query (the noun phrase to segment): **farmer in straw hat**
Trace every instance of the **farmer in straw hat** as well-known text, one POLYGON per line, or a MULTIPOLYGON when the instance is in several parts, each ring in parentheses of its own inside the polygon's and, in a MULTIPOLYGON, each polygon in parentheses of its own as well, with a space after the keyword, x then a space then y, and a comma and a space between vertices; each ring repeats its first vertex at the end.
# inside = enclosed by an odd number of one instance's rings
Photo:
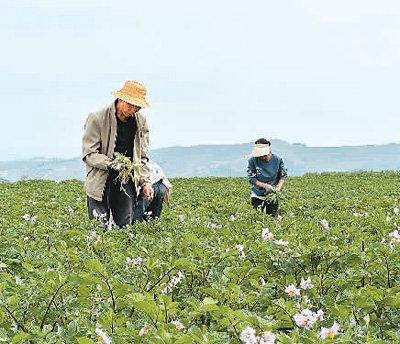
POLYGON ((89 218, 99 218, 105 226, 109 224, 111 212, 113 219, 117 226, 122 227, 132 223, 133 211, 136 201, 138 187, 142 188, 144 196, 151 199, 154 193, 150 180, 148 161, 149 131, 145 116, 138 111, 149 106, 146 100, 146 89, 141 83, 134 81, 127 81, 121 89, 112 93, 117 98, 110 104, 97 112, 89 114, 85 125, 82 148, 82 158, 86 166, 86 180, 84 185, 87 196, 87 203, 89 218), (118 178, 117 164, 113 164, 116 152, 128 157, 132 162, 142 164, 137 176, 138 186, 131 180, 121 187, 121 183, 118 178))
POLYGON ((272 153, 270 149, 271 143, 264 138, 261 138, 256 141, 252 151, 251 157, 248 162, 248 168, 247 172, 250 184, 252 185, 251 194, 251 203, 254 208, 260 210, 265 213, 277 218, 279 214, 279 205, 277 201, 272 201, 268 200, 268 194, 282 189, 285 180, 287 176, 287 172, 284 165, 282 158, 272 153))

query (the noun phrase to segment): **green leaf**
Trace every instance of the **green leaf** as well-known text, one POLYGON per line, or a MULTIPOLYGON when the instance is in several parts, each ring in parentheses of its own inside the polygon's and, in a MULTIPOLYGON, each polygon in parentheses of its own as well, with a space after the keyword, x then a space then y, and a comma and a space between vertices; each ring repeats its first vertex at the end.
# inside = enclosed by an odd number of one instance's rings
POLYGON ((380 303, 380 305, 385 306, 396 308, 400 308, 400 296, 387 296, 389 297, 385 297, 380 303))
POLYGON ((92 340, 88 338, 83 337, 79 337, 78 339, 77 337, 77 344, 94 344, 93 340, 92 340))
POLYGON ((8 335, 7 334, 6 330, 4 328, 0 328, 0 342, 5 342, 9 343, 10 339, 8 335))
POLYGON ((211 312, 219 309, 219 307, 217 305, 218 301, 213 299, 214 298, 206 297, 203 301, 200 309, 204 312, 211 312))
POLYGON ((192 270, 194 266, 193 265, 188 259, 184 258, 180 258, 175 261, 174 262, 175 267, 181 269, 192 270))
POLYGON ((21 343, 25 340, 29 338, 30 338, 30 334, 24 332, 20 332, 12 338, 12 342, 13 344, 17 344, 21 343))
POLYGON ((88 259, 86 266, 93 271, 98 273, 102 275, 104 277, 108 277, 108 273, 107 272, 100 261, 96 259, 90 259, 89 261, 88 259))

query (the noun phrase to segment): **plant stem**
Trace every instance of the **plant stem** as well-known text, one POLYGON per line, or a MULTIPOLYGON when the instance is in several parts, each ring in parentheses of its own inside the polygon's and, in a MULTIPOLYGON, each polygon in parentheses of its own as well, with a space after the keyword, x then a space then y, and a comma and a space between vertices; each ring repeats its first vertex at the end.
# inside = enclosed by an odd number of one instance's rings
POLYGON ((20 329, 21 328, 24 332, 29 333, 27 330, 16 318, 8 308, 6 305, 3 305, 3 306, 6 311, 17 325, 20 329))
POLYGON ((59 286, 56 290, 48 304, 46 311, 41 322, 40 329, 42 330, 44 326, 45 322, 46 319, 50 310, 51 305, 54 301, 54 300, 58 293, 61 289, 63 286, 67 284, 67 282, 65 282, 59 286))

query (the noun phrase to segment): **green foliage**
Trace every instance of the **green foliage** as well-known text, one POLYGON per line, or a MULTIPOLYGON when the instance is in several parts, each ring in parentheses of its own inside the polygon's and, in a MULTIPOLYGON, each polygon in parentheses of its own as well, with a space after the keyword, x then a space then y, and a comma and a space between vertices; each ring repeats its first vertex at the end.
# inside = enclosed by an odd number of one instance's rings
POLYGON ((392 242, 389 235, 400 222, 400 216, 393 211, 399 204, 399 174, 392 172, 379 173, 337 173, 311 174, 289 179, 285 186, 285 198, 280 200, 282 218, 278 221, 250 208, 248 182, 241 178, 197 178, 173 180, 174 192, 171 206, 165 207, 161 220, 137 224, 124 229, 104 229, 96 222, 87 220, 86 199, 80 182, 23 181, 15 183, 0 183, 0 343, 98 343, 95 328, 101 328, 116 343, 240 343, 240 332, 249 325, 258 332, 270 331, 276 334, 278 343, 399 343, 400 333, 400 243, 392 242), (299 328, 292 317, 306 307, 314 310, 323 309, 326 317, 309 329, 299 328), (312 279, 313 289, 301 290, 301 296, 292 298, 284 291, 289 284, 299 287, 301 279, 312 279), (342 327, 335 339, 323 340, 317 335, 321 327, 330 327, 335 321, 342 327), (263 228, 268 228, 275 238, 263 241, 261 234, 263 228), (330 227, 322 228, 319 222, 326 219, 330 227), (239 255, 237 245, 243 245, 243 256, 239 255))

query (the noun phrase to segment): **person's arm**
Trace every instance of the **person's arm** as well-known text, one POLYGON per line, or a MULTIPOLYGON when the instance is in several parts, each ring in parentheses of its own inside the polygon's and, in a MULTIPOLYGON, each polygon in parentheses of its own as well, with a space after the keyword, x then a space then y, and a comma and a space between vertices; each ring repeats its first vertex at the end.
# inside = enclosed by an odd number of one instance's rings
POLYGON ((95 117, 93 114, 90 114, 87 119, 84 128, 84 133, 82 143, 82 160, 89 166, 104 170, 107 170, 112 160, 107 155, 100 153, 101 142, 100 129, 95 117))
POLYGON ((143 125, 141 133, 142 136, 141 141, 141 162, 142 166, 139 180, 139 184, 142 188, 144 196, 147 198, 154 198, 154 190, 151 184, 150 179, 150 175, 149 158, 148 154, 149 146, 149 129, 147 123, 146 117, 143 117, 143 125))
POLYGON ((251 157, 248 161, 247 175, 248 177, 249 183, 252 185, 257 185, 257 176, 256 171, 254 163, 254 161, 251 157))
POLYGON ((272 186, 269 184, 264 182, 258 181, 257 180, 256 185, 260 188, 264 188, 267 192, 271 192, 273 190, 273 186, 272 186))
POLYGON ((283 187, 285 180, 286 179, 280 179, 276 187, 278 190, 281 190, 283 187))
POLYGON ((285 168, 283 160, 281 159, 280 161, 278 173, 279 179, 278 183, 276 187, 279 191, 280 190, 282 189, 284 184, 287 177, 287 169, 285 168))

